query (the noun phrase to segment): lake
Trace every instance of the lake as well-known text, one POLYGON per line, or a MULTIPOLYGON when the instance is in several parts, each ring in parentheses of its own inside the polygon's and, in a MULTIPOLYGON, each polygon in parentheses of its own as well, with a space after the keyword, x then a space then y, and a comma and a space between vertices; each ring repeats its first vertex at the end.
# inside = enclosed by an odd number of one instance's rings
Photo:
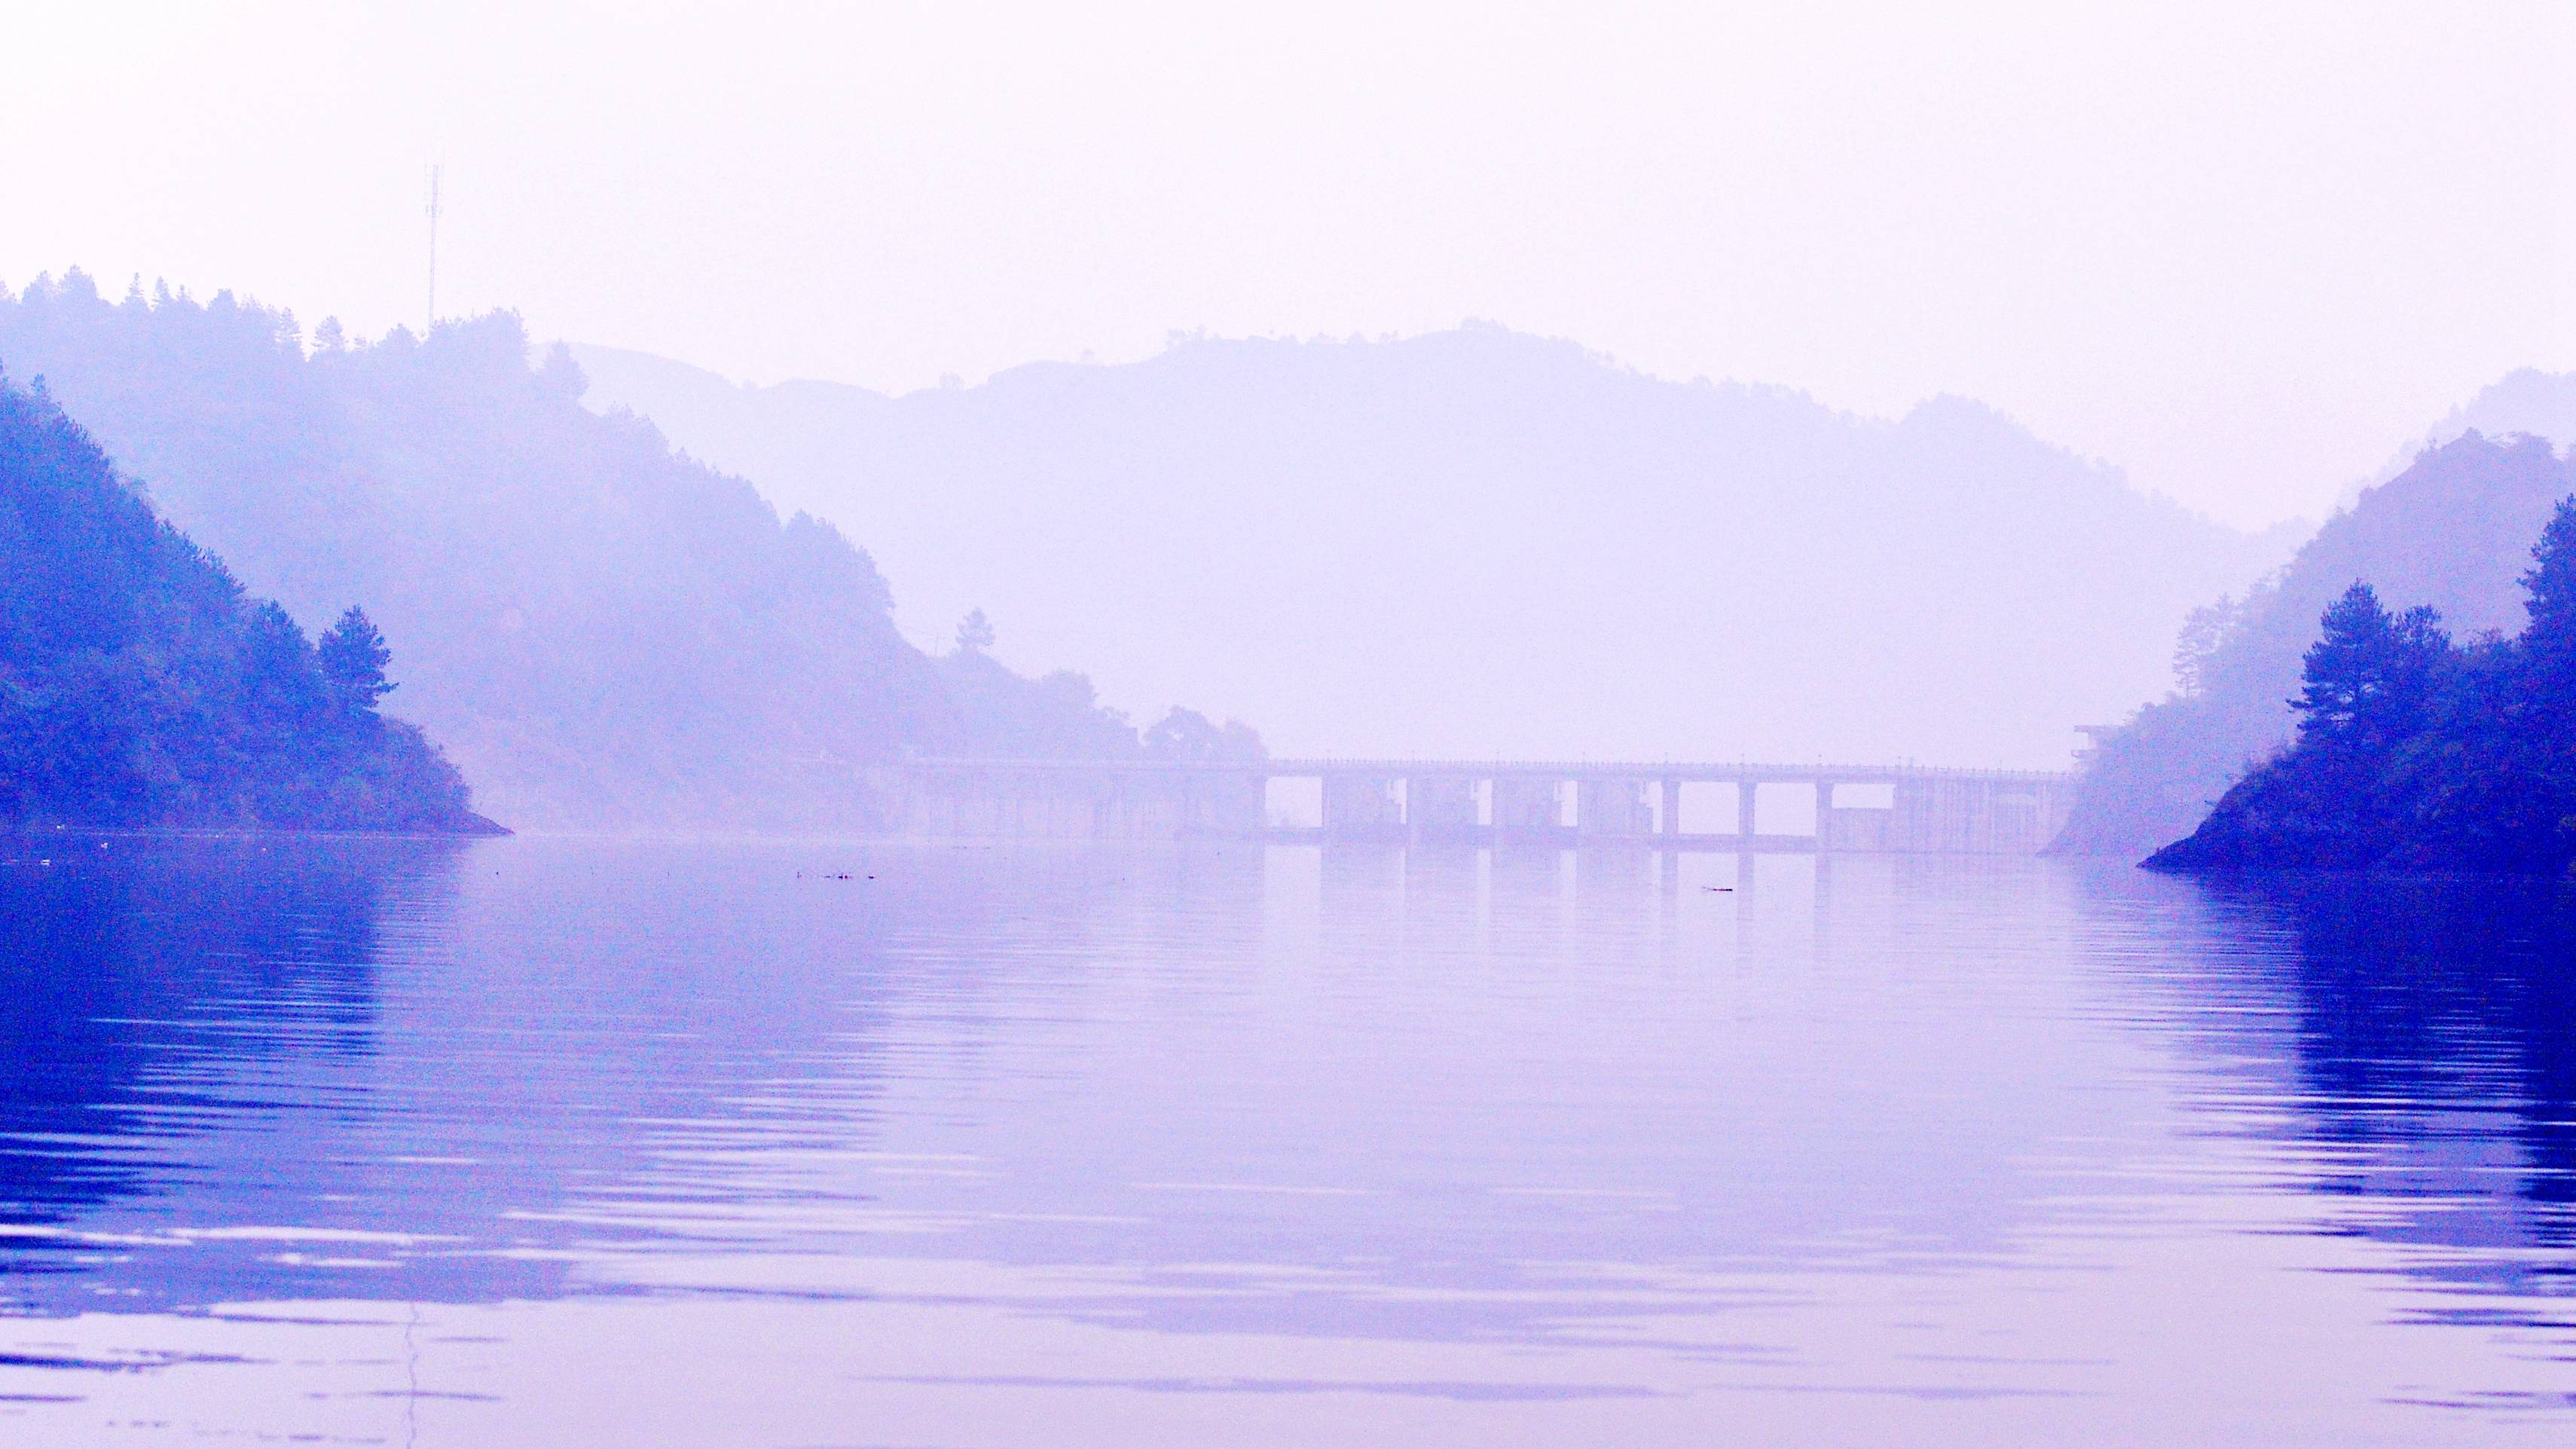
POLYGON ((997 848, 831 842, 49 838, 0 841, 0 1443, 847 1446, 1993 1444, 2567 1444, 2576 1431, 2576 928, 2547 889, 2308 881, 2255 889, 2165 880, 2112 864, 1970 858, 1654 856, 1275 846, 997 848))

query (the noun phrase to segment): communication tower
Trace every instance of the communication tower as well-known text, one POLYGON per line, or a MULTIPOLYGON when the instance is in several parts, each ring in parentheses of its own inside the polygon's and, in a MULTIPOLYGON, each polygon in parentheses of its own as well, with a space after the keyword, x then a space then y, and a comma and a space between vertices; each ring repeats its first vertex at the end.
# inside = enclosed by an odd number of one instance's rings
POLYGON ((429 327, 434 327, 436 316, 436 285, 437 235, 440 212, 440 166, 433 162, 427 169, 427 201, 426 210, 429 228, 427 322, 429 327))

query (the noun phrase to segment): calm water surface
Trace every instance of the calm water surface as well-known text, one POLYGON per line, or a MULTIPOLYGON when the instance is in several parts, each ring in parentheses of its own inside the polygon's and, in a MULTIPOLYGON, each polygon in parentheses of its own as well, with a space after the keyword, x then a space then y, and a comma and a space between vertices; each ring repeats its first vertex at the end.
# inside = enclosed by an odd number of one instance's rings
POLYGON ((1251 847, 1128 851, 512 840, 466 844, 50 838, 0 848, 0 1443, 865 1446, 2576 1443, 2576 933, 2545 891, 2307 884, 2249 894, 2068 863, 1689 858, 1669 877, 1649 858, 1251 847))

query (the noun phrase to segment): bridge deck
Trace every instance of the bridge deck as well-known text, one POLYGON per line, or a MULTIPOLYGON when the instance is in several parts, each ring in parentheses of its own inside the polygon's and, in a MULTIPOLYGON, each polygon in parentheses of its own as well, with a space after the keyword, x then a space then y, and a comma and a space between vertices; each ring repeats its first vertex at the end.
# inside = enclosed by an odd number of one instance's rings
POLYGON ((1636 845, 1685 850, 2029 853, 2043 847, 2064 823, 2073 776, 2057 772, 1943 769, 1904 765, 1690 761, 1480 761, 1453 759, 1307 758, 1193 762, 924 758, 864 767, 879 803, 880 828, 902 835, 977 838, 1304 838, 1636 845), (1813 834, 1787 835, 1760 831, 1757 798, 1774 785, 1812 793, 1813 834), (1735 786, 1734 831, 1683 830, 1694 784, 1735 786), (1312 826, 1287 824, 1270 806, 1271 784, 1281 780, 1315 780, 1320 786, 1319 818, 1312 826), (1837 786, 1887 786, 1886 795, 1867 804, 1836 799, 1837 786))
POLYGON ((2001 783, 2054 784, 2072 779, 2069 772, 1877 764, 1678 761, 1557 761, 1312 757, 1199 761, 1046 759, 979 757, 915 757, 887 762, 887 768, 935 771, 986 771, 1106 774, 1218 774, 1280 778, 1309 778, 1338 775, 1396 778, 1502 778, 1674 780, 1690 783, 1815 783, 1857 784, 1946 779, 2001 783))

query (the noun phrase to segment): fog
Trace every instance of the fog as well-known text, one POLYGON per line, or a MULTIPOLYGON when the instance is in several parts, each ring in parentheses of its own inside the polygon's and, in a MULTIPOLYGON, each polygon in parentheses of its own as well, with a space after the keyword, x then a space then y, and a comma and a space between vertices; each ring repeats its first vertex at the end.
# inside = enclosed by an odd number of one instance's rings
POLYGON ((1475 317, 1597 348, 1658 377, 1788 385, 1837 408, 1896 418, 1937 394, 1967 395, 2188 505, 2245 527, 2315 517, 2429 422, 2514 366, 2570 367, 2564 6, 2377 4, 1592 6, 1548 12, 1473 6, 606 6, 543 1, 422 7, 74 5, 13 14, 0 117, 22 139, 0 159, 0 281, 81 265, 116 289, 131 275, 242 293, 374 336, 425 307, 424 165, 444 162, 441 305, 456 316, 516 307, 535 336, 642 350, 759 383, 811 377, 896 393, 1042 360, 1142 361, 1172 332, 1299 337, 1431 333, 1475 317))
MULTIPOLYGON (((394 708, 450 751, 487 808, 527 828, 859 830, 875 818, 863 766, 901 754, 1124 759, 1258 749, 1191 713, 1166 714, 1144 733, 1099 706, 1080 674, 1021 678, 974 646, 927 654, 906 646, 889 621, 887 591, 869 556, 828 525, 800 512, 783 518, 747 484, 674 454, 650 424, 628 415, 600 419, 578 406, 587 382, 562 348, 537 361, 515 319, 503 314, 351 347, 326 321, 309 351, 291 318, 219 295, 210 302, 138 293, 110 302, 77 273, 0 301, 0 355, 92 432, 163 516, 314 632, 355 601, 382 622, 393 650, 394 708)), ((46 527, 43 493, 28 489, 0 517, 38 521, 0 537, 13 568, 56 579, 10 616, 42 639, 64 611, 40 601, 81 590, 78 570, 112 555, 85 531, 46 527)), ((33 682, 39 720, 49 694, 79 700, 86 637, 3 662, 33 682), (47 654, 75 661, 57 687, 47 654)), ((182 679, 169 691, 122 682, 119 694, 239 694, 221 683, 182 679)), ((146 659, 199 652, 148 637, 121 639, 146 659)), ((99 721, 72 719, 52 732, 95 736, 99 721)), ((112 572, 88 591, 131 592, 112 572)))
POLYGON ((2137 491, 2119 473, 2051 447, 1972 401, 1937 399, 1894 421, 1839 414, 1793 392, 1657 382, 1560 343, 1484 326, 1399 342, 1188 342, 1144 364, 1017 368, 983 385, 891 397, 813 383, 746 391, 662 360, 584 349, 594 407, 633 407, 694 453, 758 481, 782 507, 828 518, 879 552, 906 631, 932 644, 972 607, 993 619, 999 656, 1026 669, 1085 668, 1110 700, 1149 711, 1184 700, 1255 722, 1284 753, 1538 758, 1895 760, 2062 768, 2077 743, 2072 726, 2114 718, 2167 685, 2173 632, 2189 609, 2254 582, 2295 540, 2242 534, 2137 491))
MULTIPOLYGON (((315 7, 86 7, 25 18, 0 116, 46 142, 9 148, 0 370, 64 407, 165 516, 310 633, 360 602, 387 628, 399 711, 455 757, 485 802, 539 826, 832 826, 873 809, 851 767, 903 756, 1130 757, 1171 751, 1611 759, 1777 759, 2065 769, 2080 736, 2196 687, 2211 641, 2270 599, 2244 680, 2278 680, 2345 556, 2333 516, 2456 436, 2567 435, 2569 125, 2557 8, 2160 7, 2065 14, 2045 7, 1617 8, 1544 16, 1439 6, 1187 9, 457 6, 399 15, 315 7), (435 274, 424 180, 441 178, 435 274), (2316 536, 2290 588, 2270 575, 2316 536)), ((2354 557, 2459 559, 2428 591, 2485 605, 2511 592, 2512 528, 2446 537, 2445 507, 2508 496, 2520 530, 2550 469, 2470 448, 2354 557)), ((2279 732, 2267 685, 2248 684, 2235 727, 2189 746, 2188 796, 2279 732)))
POLYGON ((1778 1443, 2567 1444, 2576 1415, 2576 893, 2576 8, 2564 0, 1714 5, 740 3, 100 4, 12 12, 0 45, 0 1265, 0 1440, 91 1444, 134 1433, 396 1444, 1492 1445, 1778 1443))

